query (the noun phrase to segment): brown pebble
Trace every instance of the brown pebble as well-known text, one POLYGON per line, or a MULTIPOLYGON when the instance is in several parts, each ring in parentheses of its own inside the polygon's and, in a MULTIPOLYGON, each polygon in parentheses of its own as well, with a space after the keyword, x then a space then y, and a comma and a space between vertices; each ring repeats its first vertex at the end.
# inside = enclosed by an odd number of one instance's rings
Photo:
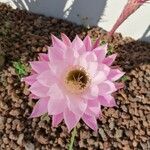
POLYGON ((17 142, 18 145, 22 146, 23 144, 24 134, 20 134, 18 137, 17 142))

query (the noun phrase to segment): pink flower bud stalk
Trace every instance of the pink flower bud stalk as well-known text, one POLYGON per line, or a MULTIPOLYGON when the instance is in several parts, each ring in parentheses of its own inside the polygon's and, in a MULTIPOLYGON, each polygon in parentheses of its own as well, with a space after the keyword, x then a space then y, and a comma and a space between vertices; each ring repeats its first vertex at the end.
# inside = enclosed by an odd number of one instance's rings
POLYGON ((141 6, 145 3, 149 1, 150 0, 128 0, 128 1, 123 10, 121 14, 117 20, 113 27, 109 33, 109 36, 112 36, 119 26, 131 15, 141 6))

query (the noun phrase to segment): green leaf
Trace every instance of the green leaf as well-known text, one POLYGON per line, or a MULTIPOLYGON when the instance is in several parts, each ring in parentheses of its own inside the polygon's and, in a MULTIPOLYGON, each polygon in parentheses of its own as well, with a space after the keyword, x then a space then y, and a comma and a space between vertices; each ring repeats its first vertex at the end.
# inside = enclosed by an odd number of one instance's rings
POLYGON ((27 73, 25 65, 19 61, 17 62, 18 61, 14 62, 13 61, 13 66, 15 69, 15 71, 18 75, 20 77, 27 75, 27 73))
POLYGON ((121 79, 122 82, 125 82, 129 80, 128 76, 126 76, 124 75, 121 79))

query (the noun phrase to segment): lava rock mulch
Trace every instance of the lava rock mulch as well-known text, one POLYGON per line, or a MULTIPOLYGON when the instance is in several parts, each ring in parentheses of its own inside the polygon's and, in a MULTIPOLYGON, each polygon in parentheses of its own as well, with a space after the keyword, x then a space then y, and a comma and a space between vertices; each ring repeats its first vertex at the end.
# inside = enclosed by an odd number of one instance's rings
POLYGON ((118 91, 115 95, 118 107, 110 108, 102 108, 103 115, 101 121, 98 121, 99 128, 97 133, 88 128, 82 121, 78 124, 77 129, 78 133, 74 144, 74 149, 89 150, 150 150, 150 43, 147 43, 136 41, 130 38, 122 38, 121 34, 116 34, 110 39, 107 38, 107 34, 103 29, 96 27, 92 27, 88 29, 62 20, 57 19, 34 14, 18 10, 14 10, 10 7, 0 3, 0 51, 4 53, 6 58, 4 67, 0 70, 0 150, 47 150, 60 150, 67 149, 67 144, 70 139, 70 135, 67 131, 66 127, 63 122, 56 128, 51 128, 51 119, 46 116, 32 119, 28 118, 36 101, 28 97, 29 95, 28 88, 25 84, 21 82, 13 66, 13 61, 20 61, 26 65, 28 69, 28 74, 30 71, 28 61, 36 60, 39 52, 46 52, 47 50, 45 45, 50 45, 51 43, 50 35, 53 34, 59 37, 61 32, 66 33, 72 40, 77 33, 83 39, 87 33, 94 39, 98 37, 102 40, 106 40, 114 48, 114 52, 119 53, 115 63, 121 67, 126 73, 125 88, 118 91))

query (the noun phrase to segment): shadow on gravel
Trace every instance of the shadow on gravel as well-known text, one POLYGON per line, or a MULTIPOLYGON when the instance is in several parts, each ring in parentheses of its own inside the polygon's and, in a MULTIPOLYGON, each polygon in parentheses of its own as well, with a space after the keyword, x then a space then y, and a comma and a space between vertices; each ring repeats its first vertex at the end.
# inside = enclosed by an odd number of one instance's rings
POLYGON ((150 64, 150 43, 139 41, 131 41, 131 42, 123 44, 118 44, 118 47, 117 45, 116 50, 119 55, 117 62, 119 62, 120 65, 127 71, 129 71, 144 64, 150 64))

